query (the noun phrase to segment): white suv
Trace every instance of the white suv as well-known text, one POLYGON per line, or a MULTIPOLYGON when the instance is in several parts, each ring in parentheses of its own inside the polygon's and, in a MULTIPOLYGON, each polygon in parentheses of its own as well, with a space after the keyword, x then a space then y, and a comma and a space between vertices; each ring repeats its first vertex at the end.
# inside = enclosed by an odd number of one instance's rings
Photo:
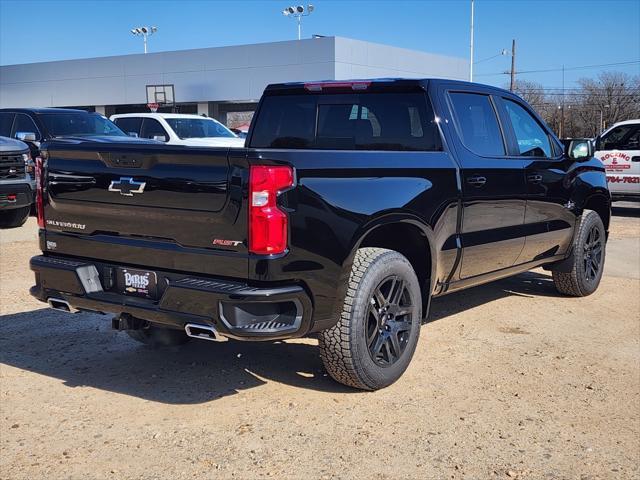
POLYGON ((240 138, 221 123, 211 118, 190 114, 146 113, 134 113, 130 114, 119 114, 113 115, 109 118, 122 130, 129 135, 162 141, 170 145, 234 147, 244 147, 244 139, 240 138))
POLYGON ((613 200, 640 200, 640 119, 618 122, 606 130, 596 139, 596 151, 594 156, 600 159, 605 165, 609 187, 613 200))

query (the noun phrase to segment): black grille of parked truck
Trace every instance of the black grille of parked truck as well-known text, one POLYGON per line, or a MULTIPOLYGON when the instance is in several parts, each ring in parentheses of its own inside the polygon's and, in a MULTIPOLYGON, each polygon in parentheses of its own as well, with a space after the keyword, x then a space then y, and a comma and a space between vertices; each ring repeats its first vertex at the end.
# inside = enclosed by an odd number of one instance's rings
POLYGON ((582 297, 596 290, 602 274, 611 203, 602 163, 593 158, 589 141, 574 140, 566 149, 532 109, 521 98, 498 88, 456 81, 389 79, 271 85, 265 90, 248 135, 246 149, 197 148, 101 142, 77 139, 46 142, 37 166, 43 180, 38 191, 41 254, 30 261, 37 280, 31 294, 55 308, 69 311, 86 310, 115 314, 113 325, 145 344, 181 344, 194 337, 207 340, 269 340, 317 335, 323 364, 334 379, 353 387, 374 390, 398 380, 412 358, 431 298, 543 266, 551 271, 559 292, 582 297))
POLYGON ((23 142, 6 137, 0 136, 0 228, 13 228, 22 226, 28 220, 33 197, 32 183, 33 165, 28 146, 23 142))

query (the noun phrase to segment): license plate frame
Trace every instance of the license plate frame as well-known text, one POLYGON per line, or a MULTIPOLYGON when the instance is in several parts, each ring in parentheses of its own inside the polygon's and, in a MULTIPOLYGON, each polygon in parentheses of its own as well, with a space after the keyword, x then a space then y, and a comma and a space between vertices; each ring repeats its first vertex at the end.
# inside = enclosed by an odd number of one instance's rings
POLYGON ((152 271, 140 269, 120 267, 116 273, 116 283, 118 291, 123 295, 151 299, 157 299, 157 274, 152 271))

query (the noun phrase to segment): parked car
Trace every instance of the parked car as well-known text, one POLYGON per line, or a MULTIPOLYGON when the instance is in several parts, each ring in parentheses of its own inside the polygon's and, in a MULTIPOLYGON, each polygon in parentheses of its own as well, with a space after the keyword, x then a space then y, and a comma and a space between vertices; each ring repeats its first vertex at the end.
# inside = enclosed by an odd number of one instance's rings
POLYGON ((123 130, 133 136, 161 141, 171 145, 227 147, 244 147, 244 139, 240 138, 225 126, 212 118, 187 114, 149 113, 113 114, 110 119, 123 130))
POLYGON ((181 344, 192 338, 211 340, 269 340, 318 335, 321 359, 330 375, 340 383, 374 391, 399 379, 411 360, 432 298, 543 266, 551 271, 556 288, 563 294, 580 297, 596 291, 602 275, 610 216, 610 199, 603 162, 594 158, 590 141, 573 141, 567 150, 526 102, 508 91, 483 85, 445 80, 392 80, 275 84, 266 89, 258 107, 246 149, 210 148, 185 149, 170 145, 123 145, 83 141, 46 143, 39 203, 42 254, 30 260, 37 282, 30 292, 38 299, 64 311, 89 310, 116 314, 112 326, 147 344, 181 344))
POLYGON ((640 201, 640 118, 616 123, 595 139, 595 157, 600 159, 604 163, 607 173, 607 178, 613 201, 622 200, 640 201))
MULTIPOLYGON (((129 143, 135 142, 103 115, 82 110, 58 108, 6 108, 0 110, 0 135, 18 139, 28 144, 32 158, 36 158, 40 153, 40 144, 45 141, 55 139, 90 138, 96 141, 112 141, 123 140, 129 143)), ((140 143, 150 143, 146 141, 140 143)))
POLYGON ((20 141, 2 136, 0 136, 0 228, 13 228, 21 226, 25 223, 29 216, 35 186, 32 182, 32 163, 29 148, 26 144, 20 141))

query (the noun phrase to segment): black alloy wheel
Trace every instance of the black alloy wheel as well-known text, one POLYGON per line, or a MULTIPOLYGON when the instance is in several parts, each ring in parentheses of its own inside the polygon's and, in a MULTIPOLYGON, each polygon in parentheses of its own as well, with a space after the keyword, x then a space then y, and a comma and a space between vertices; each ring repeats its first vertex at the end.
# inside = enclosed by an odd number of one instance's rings
POLYGON ((411 295, 404 280, 395 275, 384 279, 375 289, 371 298, 367 318, 366 338, 370 356, 376 364, 383 367, 393 365, 402 355, 407 346, 413 320, 413 308, 411 295))
POLYGON ((584 273, 587 281, 592 282, 596 279, 600 271, 603 255, 603 244, 600 230, 597 225, 593 225, 589 231, 583 250, 584 273))

